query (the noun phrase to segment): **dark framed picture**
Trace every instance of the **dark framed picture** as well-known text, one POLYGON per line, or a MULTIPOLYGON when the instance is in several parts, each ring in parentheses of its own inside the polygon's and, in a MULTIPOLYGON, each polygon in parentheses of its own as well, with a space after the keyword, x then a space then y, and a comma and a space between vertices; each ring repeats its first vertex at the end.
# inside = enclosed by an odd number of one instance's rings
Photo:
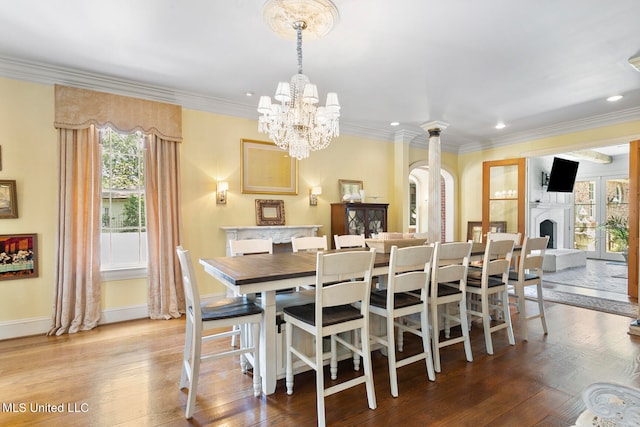
POLYGON ((255 200, 256 210, 256 222, 258 226, 273 225, 285 225, 284 200, 270 200, 258 199, 255 200))
POLYGON ((17 194, 16 189, 16 180, 0 180, 0 218, 18 218, 17 194))
POLYGON ((31 278, 38 276, 37 234, 9 234, 5 235, 0 235, 0 280, 5 280, 31 278))

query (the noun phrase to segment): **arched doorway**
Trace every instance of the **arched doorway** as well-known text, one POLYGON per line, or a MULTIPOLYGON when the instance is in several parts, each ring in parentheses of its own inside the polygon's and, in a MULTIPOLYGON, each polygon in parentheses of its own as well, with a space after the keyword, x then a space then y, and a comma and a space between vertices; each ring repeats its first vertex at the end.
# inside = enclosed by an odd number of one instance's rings
MULTIPOLYGON (((425 160, 411 165, 409 169, 409 206, 407 210, 409 217, 409 229, 414 232, 425 233, 427 230, 428 218, 428 207, 427 203, 429 195, 428 190, 428 164, 425 160)), ((454 233, 456 221, 455 213, 456 211, 455 200, 455 179, 452 173, 443 168, 441 170, 441 198, 442 202, 441 213, 441 224, 442 228, 441 233, 443 241, 452 241, 456 239, 454 233)))

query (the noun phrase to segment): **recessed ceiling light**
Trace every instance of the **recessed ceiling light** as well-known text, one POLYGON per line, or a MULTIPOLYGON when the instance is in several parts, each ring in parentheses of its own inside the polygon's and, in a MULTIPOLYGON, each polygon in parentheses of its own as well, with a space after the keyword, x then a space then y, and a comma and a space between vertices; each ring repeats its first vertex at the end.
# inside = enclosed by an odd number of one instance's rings
POLYGON ((495 128, 498 129, 502 129, 506 127, 506 125, 504 123, 500 122, 496 124, 495 128))
POLYGON ((390 123, 390 126, 399 126, 400 123, 398 121, 394 121, 390 123))
POLYGON ((607 98, 606 100, 610 102, 614 102, 619 100, 623 98, 623 96, 621 95, 615 95, 607 98))
POLYGON ((254 92, 248 91, 246 93, 245 91, 245 96, 250 97, 252 97, 254 94, 254 92))

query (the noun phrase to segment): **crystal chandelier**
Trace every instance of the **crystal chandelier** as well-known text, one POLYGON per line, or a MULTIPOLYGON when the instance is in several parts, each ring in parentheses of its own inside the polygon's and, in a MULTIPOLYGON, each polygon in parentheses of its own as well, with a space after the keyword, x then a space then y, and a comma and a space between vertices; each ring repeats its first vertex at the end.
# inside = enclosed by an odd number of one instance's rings
MULTIPOLYGON (((309 152, 326 148, 334 137, 339 136, 339 125, 340 107, 336 93, 332 92, 327 94, 325 107, 315 105, 319 101, 317 88, 302 71, 302 31, 308 28, 308 20, 300 14, 309 12, 309 5, 328 11, 332 18, 330 24, 333 25, 333 15, 337 16, 337 11, 331 2, 326 0, 294 0, 274 2, 276 7, 284 8, 288 3, 298 7, 303 3, 302 13, 294 13, 290 10, 279 11, 281 19, 290 19, 289 24, 296 31, 298 73, 294 75, 289 83, 285 82, 278 83, 274 99, 280 103, 272 103, 270 96, 261 96, 257 110, 261 115, 258 122, 258 131, 269 135, 278 147, 289 152, 289 155, 300 160, 309 156, 309 152)), ((320 22, 326 25, 326 14, 320 20, 316 14, 311 19, 311 25, 320 22)), ((265 17, 268 11, 265 7, 265 17)), ((329 30, 324 28, 325 33, 329 30)))

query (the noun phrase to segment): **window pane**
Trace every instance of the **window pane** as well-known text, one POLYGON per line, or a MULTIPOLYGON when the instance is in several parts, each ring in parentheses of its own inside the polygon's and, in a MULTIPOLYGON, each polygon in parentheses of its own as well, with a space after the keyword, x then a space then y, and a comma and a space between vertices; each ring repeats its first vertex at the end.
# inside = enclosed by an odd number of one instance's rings
POLYGON ((144 171, 142 137, 141 133, 127 134, 120 134, 107 127, 101 132, 102 152, 102 206, 101 261, 103 270, 118 268, 146 266, 147 257, 144 188, 144 171))
POLYGON ((574 208, 576 214, 574 229, 574 248, 583 250, 592 251, 596 251, 596 228, 597 224, 596 211, 596 195, 595 191, 596 185, 595 181, 577 181, 574 186, 574 208))

